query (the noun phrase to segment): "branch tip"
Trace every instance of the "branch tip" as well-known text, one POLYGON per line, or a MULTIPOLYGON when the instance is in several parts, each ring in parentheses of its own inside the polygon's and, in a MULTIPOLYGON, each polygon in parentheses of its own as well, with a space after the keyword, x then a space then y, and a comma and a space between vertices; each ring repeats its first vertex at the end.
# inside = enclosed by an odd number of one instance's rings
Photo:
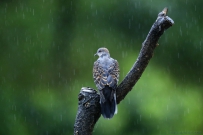
POLYGON ((162 11, 165 15, 165 17, 168 11, 168 8, 166 6, 162 11))
POLYGON ((158 15, 158 17, 166 17, 167 11, 168 13, 168 8, 166 6, 158 15))

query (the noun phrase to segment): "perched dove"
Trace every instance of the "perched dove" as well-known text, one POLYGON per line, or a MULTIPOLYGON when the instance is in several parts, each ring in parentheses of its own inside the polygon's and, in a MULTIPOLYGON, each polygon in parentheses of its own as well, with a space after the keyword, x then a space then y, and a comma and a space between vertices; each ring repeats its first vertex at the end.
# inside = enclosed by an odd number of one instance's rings
POLYGON ((100 93, 101 115, 102 114, 104 118, 108 118, 109 119, 113 117, 117 112, 116 94, 116 90, 119 76, 119 66, 118 61, 110 57, 110 54, 107 48, 100 48, 96 51, 98 52, 94 55, 98 55, 100 57, 94 62, 93 71, 93 75, 94 81, 100 93))

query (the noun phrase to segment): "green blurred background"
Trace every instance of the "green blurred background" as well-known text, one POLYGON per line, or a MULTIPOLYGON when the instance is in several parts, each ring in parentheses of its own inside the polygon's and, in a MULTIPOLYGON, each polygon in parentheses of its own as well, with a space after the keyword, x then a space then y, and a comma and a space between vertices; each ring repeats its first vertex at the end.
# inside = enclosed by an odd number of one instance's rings
POLYGON ((111 51, 111 56, 119 61, 120 67, 120 83, 132 66, 136 59, 140 50, 142 43, 147 35, 159 12, 165 7, 169 8, 168 14, 175 22, 174 26, 167 30, 159 40, 159 45, 155 51, 154 56, 140 79, 133 89, 118 106, 118 113, 112 120, 107 120, 102 117, 99 119, 94 129, 94 135, 141 135, 151 135, 180 134, 184 132, 192 134, 203 133, 203 90, 203 52, 202 47, 203 37, 202 33, 203 27, 203 14, 202 2, 199 0, 187 1, 189 0, 180 1, 172 0, 168 1, 156 0, 112 0, 106 1, 89 0, 0 0, 0 73, 0 135, 68 135, 73 134, 73 128, 78 106, 78 102, 77 97, 81 88, 85 86, 96 88, 92 78, 92 69, 93 63, 97 58, 93 56, 99 47, 106 47, 111 51))

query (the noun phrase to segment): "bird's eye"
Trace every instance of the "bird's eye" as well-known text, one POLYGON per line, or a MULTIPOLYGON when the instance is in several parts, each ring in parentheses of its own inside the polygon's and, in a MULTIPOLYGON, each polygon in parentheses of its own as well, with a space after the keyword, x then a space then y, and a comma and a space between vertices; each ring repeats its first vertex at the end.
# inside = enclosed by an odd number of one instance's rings
POLYGON ((97 51, 100 52, 101 52, 101 50, 97 51))

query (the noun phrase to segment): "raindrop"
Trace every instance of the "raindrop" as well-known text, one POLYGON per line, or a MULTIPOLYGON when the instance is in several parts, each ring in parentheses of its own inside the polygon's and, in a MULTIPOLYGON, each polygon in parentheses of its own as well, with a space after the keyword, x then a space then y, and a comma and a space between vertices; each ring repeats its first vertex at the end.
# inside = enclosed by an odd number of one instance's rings
POLYGON ((122 50, 122 58, 124 58, 124 52, 122 50))
POLYGON ((182 37, 182 30, 180 26, 180 34, 182 37))
POLYGON ((92 10, 93 7, 93 3, 92 2, 90 6, 92 10))
POLYGON ((197 31, 199 31, 199 26, 197 26, 197 31))
POLYGON ((16 122, 16 115, 14 113, 14 119, 16 122))
POLYGON ((129 18, 129 30, 131 27, 131 20, 129 18))
POLYGON ((131 104, 131 101, 128 97, 128 104, 131 104))

